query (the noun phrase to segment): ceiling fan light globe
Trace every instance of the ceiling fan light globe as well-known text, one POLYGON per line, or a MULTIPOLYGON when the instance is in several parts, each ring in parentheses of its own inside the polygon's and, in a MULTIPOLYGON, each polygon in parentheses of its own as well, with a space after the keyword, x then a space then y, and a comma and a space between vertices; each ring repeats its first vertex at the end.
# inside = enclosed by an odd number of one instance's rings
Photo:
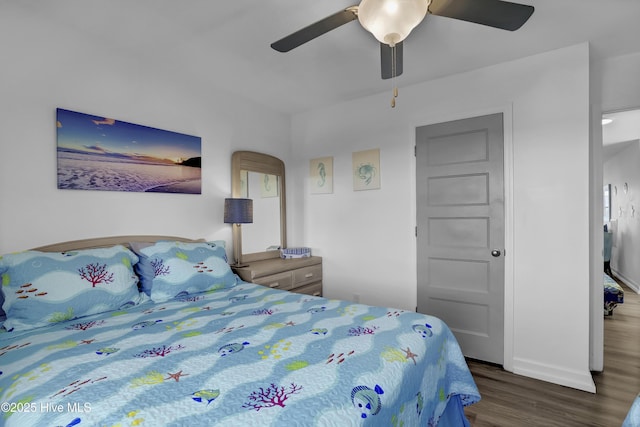
POLYGON ((367 31, 371 32, 378 41, 392 46, 404 40, 415 27, 423 20, 426 15, 429 4, 429 0, 362 0, 358 7, 358 19, 361 24, 367 31))

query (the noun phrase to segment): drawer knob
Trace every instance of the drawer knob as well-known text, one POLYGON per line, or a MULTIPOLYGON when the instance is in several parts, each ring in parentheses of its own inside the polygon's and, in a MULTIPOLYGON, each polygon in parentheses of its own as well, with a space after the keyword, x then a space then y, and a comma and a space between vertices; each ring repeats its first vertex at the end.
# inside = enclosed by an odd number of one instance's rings
POLYGON ((309 278, 313 277, 313 273, 307 273, 306 275, 305 273, 305 278, 309 278))
POLYGON ((275 282, 268 285, 270 286, 268 287, 272 288, 276 288, 280 286, 279 282, 275 282))

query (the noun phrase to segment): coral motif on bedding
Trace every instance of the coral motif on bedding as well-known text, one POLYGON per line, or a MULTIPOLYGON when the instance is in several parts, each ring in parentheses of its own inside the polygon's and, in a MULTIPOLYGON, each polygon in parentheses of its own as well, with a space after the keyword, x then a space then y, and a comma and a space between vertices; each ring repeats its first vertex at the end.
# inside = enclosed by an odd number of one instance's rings
POLYGON ((175 351, 184 349, 185 347, 181 345, 174 346, 172 345, 166 346, 168 345, 163 345, 158 347, 154 347, 150 349, 145 350, 140 353, 135 354, 134 357, 143 358, 159 357, 163 357, 175 351))
POLYGON ((273 383, 271 383, 267 388, 261 387, 257 390, 253 392, 248 396, 249 402, 245 402, 242 407, 259 411, 264 408, 269 408, 277 406, 285 408, 285 403, 292 394, 298 393, 304 387, 291 383, 288 387, 278 386, 273 383))
POLYGON ((104 320, 93 320, 91 321, 90 321, 78 323, 73 324, 65 327, 65 329, 86 330, 91 328, 95 326, 100 326, 106 323, 105 322, 104 320))
POLYGON ((252 315, 270 315, 274 314, 277 310, 269 309, 257 309, 252 312, 252 315))
POLYGON ((373 335, 378 328, 377 326, 367 327, 361 326, 359 326, 354 328, 350 328, 347 335, 354 336, 369 335, 373 335))
POLYGON ((107 284, 113 282, 114 278, 114 273, 110 273, 107 268, 107 264, 90 263, 85 266, 78 269, 79 274, 81 278, 87 281, 92 284, 92 287, 94 287, 98 284, 107 284))
POLYGON ((151 259, 150 264, 153 268, 153 276, 154 278, 160 276, 168 275, 170 272, 170 267, 164 264, 164 260, 157 258, 156 258, 152 260, 151 259))
POLYGON ((201 300, 205 297, 202 295, 197 295, 189 296, 189 295, 185 293, 180 295, 179 295, 174 299, 184 302, 196 302, 201 300))

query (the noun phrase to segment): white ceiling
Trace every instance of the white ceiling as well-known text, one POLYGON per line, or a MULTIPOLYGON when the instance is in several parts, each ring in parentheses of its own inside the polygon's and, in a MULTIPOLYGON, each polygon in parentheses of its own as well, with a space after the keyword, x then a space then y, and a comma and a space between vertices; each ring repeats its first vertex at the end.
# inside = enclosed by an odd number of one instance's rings
MULTIPOLYGON (((97 46, 131 54, 170 70, 172 66, 180 70, 180 76, 204 86, 221 87, 239 96, 245 97, 285 113, 295 113, 390 90, 390 83, 380 79, 378 42, 355 21, 345 25, 288 53, 280 53, 270 49, 270 43, 296 30, 353 4, 356 0, 89 0, 0 0, 0 15, 21 20, 30 25, 56 25, 78 33, 78 37, 94 39, 97 46)), ((400 87, 450 74, 466 71, 587 41, 591 42, 595 59, 638 52, 640 5, 639 0, 522 0, 536 9, 530 20, 519 31, 511 32, 431 15, 404 41, 404 74, 396 81, 400 87)))
POLYGON ((604 114, 602 117, 612 119, 612 122, 603 126, 603 133, 604 159, 606 160, 631 145, 640 143, 640 108, 634 110, 630 110, 604 114))
POLYGON ((640 140, 640 109, 632 110, 611 113, 607 113, 603 115, 604 118, 608 118, 612 120, 612 122, 603 126, 603 144, 606 146, 618 143, 640 140))

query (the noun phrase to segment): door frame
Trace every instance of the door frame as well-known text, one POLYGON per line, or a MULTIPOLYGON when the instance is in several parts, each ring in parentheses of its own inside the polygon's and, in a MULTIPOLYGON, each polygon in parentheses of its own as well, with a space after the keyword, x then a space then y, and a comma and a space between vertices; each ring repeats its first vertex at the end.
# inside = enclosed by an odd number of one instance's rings
MULTIPOLYGON (((415 120, 411 124, 413 135, 411 139, 413 146, 410 151, 415 154, 416 137, 416 130, 418 127, 498 113, 503 113, 504 147, 504 247, 504 347, 503 367, 506 371, 513 372, 514 345, 514 243, 513 171, 513 103, 482 109, 457 111, 430 116, 419 121, 415 120)), ((411 190, 414 195, 411 201, 414 223, 417 227, 417 184, 415 178, 411 182, 411 190)), ((415 268, 416 300, 417 302, 417 239, 416 245, 413 249, 415 268)), ((415 155, 411 164, 413 177, 415 177, 417 170, 415 155)))

